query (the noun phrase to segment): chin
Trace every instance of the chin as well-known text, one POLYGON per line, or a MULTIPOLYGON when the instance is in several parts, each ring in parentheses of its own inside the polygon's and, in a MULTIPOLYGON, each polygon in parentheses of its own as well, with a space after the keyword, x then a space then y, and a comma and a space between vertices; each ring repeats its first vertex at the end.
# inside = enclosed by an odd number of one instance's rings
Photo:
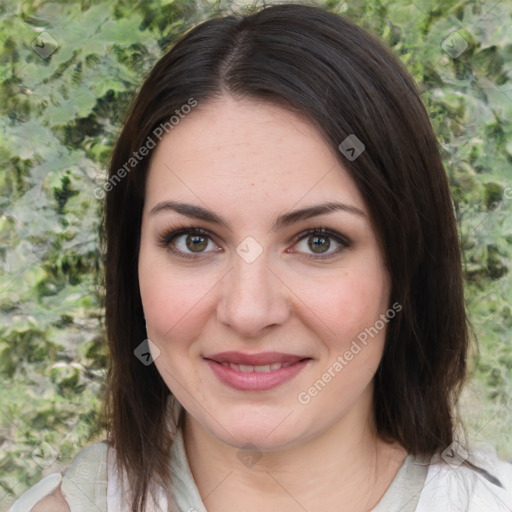
POLYGON ((225 416, 218 422, 222 425, 228 425, 225 429, 218 424, 210 424, 209 432, 226 444, 238 449, 243 449, 246 445, 250 444, 263 451, 280 449, 298 442, 299 430, 296 425, 292 424, 290 416, 287 419, 287 414, 264 414, 264 412, 257 413, 247 410, 225 416))

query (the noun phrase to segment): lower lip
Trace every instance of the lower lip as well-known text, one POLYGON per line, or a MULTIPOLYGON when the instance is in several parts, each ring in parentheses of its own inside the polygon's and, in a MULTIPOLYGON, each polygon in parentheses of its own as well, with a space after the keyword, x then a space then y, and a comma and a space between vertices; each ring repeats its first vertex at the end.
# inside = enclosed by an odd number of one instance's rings
POLYGON ((280 368, 280 369, 267 372, 243 372, 232 369, 230 366, 224 366, 211 360, 206 360, 213 372, 221 382, 235 389, 243 391, 259 391, 270 390, 290 380, 303 370, 310 360, 309 359, 296 362, 289 366, 280 368))

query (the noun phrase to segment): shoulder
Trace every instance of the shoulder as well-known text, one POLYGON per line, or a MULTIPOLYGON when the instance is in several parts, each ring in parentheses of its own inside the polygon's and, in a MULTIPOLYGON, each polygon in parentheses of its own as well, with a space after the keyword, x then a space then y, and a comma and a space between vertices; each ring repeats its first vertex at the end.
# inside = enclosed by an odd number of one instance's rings
POLYGON ((80 450, 71 463, 60 472, 48 475, 21 495, 7 512, 74 512, 88 509, 82 505, 86 500, 95 510, 106 511, 107 472, 106 468, 108 445, 105 441, 87 446, 80 450))
POLYGON ((426 512, 434 509, 445 510, 448 502, 450 506, 450 511, 473 512, 495 512, 512 510, 512 463, 499 458, 494 448, 488 442, 472 446, 467 450, 458 445, 452 450, 446 450, 441 454, 437 454, 432 458, 418 506, 417 512, 426 512))

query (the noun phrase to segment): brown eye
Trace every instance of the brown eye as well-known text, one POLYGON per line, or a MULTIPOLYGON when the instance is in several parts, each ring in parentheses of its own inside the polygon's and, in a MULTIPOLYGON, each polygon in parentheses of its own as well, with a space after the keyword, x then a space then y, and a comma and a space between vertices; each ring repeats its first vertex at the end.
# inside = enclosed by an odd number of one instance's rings
POLYGON ((341 235, 326 228, 315 228, 305 232, 298 236, 298 245, 303 241, 307 241, 307 246, 304 250, 296 251, 306 253, 306 257, 312 259, 328 259, 340 253, 351 245, 349 240, 341 235), (332 245, 332 241, 339 246, 332 251, 328 252, 332 245), (318 256, 311 255, 311 253, 317 254, 318 256))
POLYGON ((166 233, 159 237, 158 241, 160 246, 165 248, 175 255, 185 258, 194 258, 194 254, 200 256, 210 251, 206 251, 210 242, 212 242, 210 233, 202 228, 180 228, 166 233))

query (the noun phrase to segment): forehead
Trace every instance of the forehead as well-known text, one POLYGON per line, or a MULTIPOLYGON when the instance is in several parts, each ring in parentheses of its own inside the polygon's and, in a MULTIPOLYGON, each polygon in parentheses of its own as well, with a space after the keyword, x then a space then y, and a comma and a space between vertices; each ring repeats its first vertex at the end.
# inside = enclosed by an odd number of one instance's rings
POLYGON ((259 206, 259 210, 277 211, 312 202, 341 200, 365 211, 364 204, 356 185, 342 164, 339 157, 325 141, 322 135, 310 121, 302 115, 276 105, 244 99, 239 100, 228 96, 199 105, 166 135, 156 148, 151 160, 146 190, 146 205, 149 209, 157 202, 172 199, 185 199, 203 202, 213 209, 247 208, 259 206))

